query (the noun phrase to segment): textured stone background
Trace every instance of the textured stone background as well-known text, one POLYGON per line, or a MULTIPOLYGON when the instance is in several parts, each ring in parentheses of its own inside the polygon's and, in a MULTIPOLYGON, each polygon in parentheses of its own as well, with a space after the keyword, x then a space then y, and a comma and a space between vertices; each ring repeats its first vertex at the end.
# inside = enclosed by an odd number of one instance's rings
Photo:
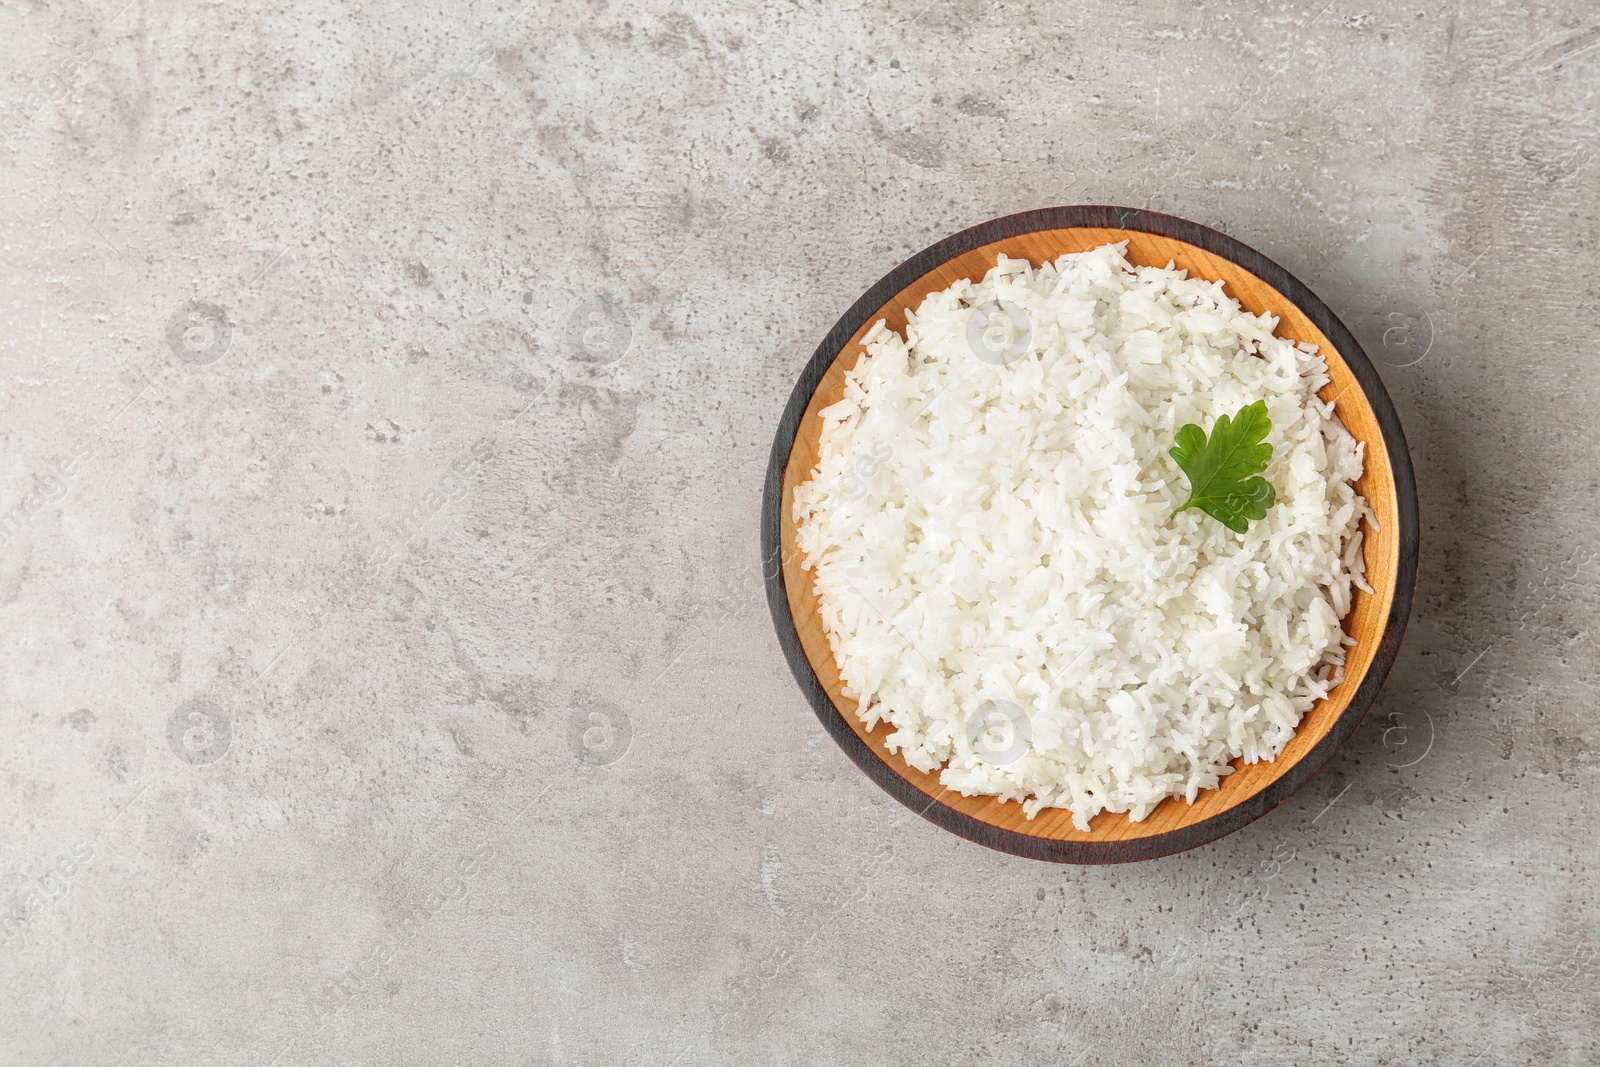
POLYGON ((468 3, 443 12, 394 2, 9 3, 0 15, 0 368, 0 539, 0 1064, 1095 1064, 1197 1063, 1590 1064, 1600 1061, 1597 858, 1595 334, 1600 28, 1592 5, 1294 0, 1280 4, 927 2, 786 6, 468 3), (992 215, 1062 202, 1149 205, 1223 228, 1289 267, 1367 339, 1406 422, 1421 482, 1424 546, 1416 614, 1384 699, 1345 752, 1289 804, 1227 839, 1176 858, 1115 869, 1060 868, 990 853, 917 820, 860 775, 822 732, 785 669, 756 583, 758 491, 777 416, 804 358, 853 297, 913 250, 992 215))

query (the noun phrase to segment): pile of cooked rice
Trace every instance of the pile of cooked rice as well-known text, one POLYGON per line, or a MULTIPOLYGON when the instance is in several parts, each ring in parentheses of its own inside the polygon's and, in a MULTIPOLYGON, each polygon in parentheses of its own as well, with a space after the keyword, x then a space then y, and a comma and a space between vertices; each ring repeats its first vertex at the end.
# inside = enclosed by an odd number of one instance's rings
POLYGON ((1081 830, 1102 810, 1142 819, 1164 799, 1216 788, 1234 759, 1272 760, 1291 738, 1302 717, 1342 679, 1347 638, 1340 628, 1355 586, 1365 589, 1359 520, 1371 512, 1351 484, 1363 471, 1363 450, 1315 393, 1330 379, 1316 349, 1274 337, 1275 318, 1245 313, 1222 287, 1176 270, 1129 265, 1122 245, 1108 245, 1039 266, 1002 256, 979 284, 964 281, 928 296, 908 318, 904 338, 877 322, 838 402, 822 411, 821 460, 792 503, 804 565, 813 572, 824 624, 846 689, 867 726, 890 723, 889 748, 956 791, 1021 801, 1030 819, 1044 808, 1067 808, 1081 830), (1195 508, 1174 513, 1190 486, 1168 452, 1181 425, 1197 422, 1209 435, 1217 419, 1259 399, 1267 402, 1273 457, 1265 473, 1278 501, 1241 536, 1195 508))

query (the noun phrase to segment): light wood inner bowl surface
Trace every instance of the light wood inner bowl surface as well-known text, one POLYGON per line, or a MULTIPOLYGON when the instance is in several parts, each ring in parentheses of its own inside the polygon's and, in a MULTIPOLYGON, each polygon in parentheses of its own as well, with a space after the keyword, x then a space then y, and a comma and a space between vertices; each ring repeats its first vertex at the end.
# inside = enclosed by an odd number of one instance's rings
POLYGON ((1251 799, 1279 778, 1329 732, 1374 660, 1393 599, 1399 552, 1398 500, 1389 456, 1374 412, 1348 366, 1326 336, 1284 295, 1239 265, 1182 241, 1145 232, 1100 228, 1071 228, 1039 231, 995 241, 946 262, 903 289, 858 329, 824 376, 805 412, 784 474, 781 522, 782 565, 790 608, 801 645, 817 677, 846 722, 884 762, 929 798, 992 826, 1035 837, 1076 842, 1115 842, 1168 833, 1205 821, 1251 799), (966 797, 940 785, 937 774, 920 773, 886 748, 887 723, 869 732, 858 717, 856 702, 842 694, 840 676, 826 637, 811 574, 801 567, 792 514, 794 488, 809 478, 817 465, 822 409, 842 398, 845 372, 865 355, 859 341, 880 318, 903 335, 907 309, 914 310, 928 294, 948 287, 961 279, 980 280, 1002 254, 1040 264, 1057 256, 1127 239, 1127 258, 1136 265, 1165 266, 1170 262, 1199 278, 1225 281, 1227 292, 1252 313, 1270 312, 1279 318, 1278 336, 1315 345, 1328 364, 1330 381, 1318 395, 1335 403, 1336 413, 1350 433, 1365 444, 1365 469, 1356 485, 1378 518, 1379 529, 1363 519, 1366 576, 1375 593, 1356 592, 1343 629, 1359 642, 1349 650, 1345 679, 1303 718, 1294 737, 1275 761, 1245 765, 1241 758, 1216 790, 1202 791, 1192 805, 1180 798, 1168 798, 1140 823, 1122 814, 1100 813, 1087 833, 1076 828, 1068 811, 1049 808, 1030 821, 1018 805, 983 796, 966 797))

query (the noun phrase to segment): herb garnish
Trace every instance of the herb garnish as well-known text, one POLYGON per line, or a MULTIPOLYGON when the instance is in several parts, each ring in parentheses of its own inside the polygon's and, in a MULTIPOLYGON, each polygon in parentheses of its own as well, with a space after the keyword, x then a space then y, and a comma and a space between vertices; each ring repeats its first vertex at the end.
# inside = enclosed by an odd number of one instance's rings
POLYGON ((1190 480, 1190 496, 1177 510, 1197 507, 1237 533, 1246 533, 1249 520, 1261 520, 1276 500, 1272 486, 1258 475, 1266 468, 1274 449, 1263 441, 1272 427, 1264 401, 1257 401, 1239 410, 1231 419, 1225 414, 1218 419, 1209 438, 1198 424, 1188 424, 1177 430, 1175 447, 1168 451, 1190 480))

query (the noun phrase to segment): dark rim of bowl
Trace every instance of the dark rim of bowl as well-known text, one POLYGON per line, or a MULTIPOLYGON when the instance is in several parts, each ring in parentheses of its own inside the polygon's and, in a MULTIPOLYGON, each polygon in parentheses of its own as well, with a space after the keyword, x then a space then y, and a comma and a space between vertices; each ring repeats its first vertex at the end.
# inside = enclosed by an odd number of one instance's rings
POLYGON ((1325 766, 1353 734, 1376 699, 1398 653, 1412 603, 1418 556, 1419 522, 1414 472, 1401 424, 1379 375, 1354 336, 1311 290, 1277 263, 1237 240, 1208 227, 1181 218, 1140 209, 1105 206, 1071 206, 1032 210, 987 221, 941 240, 904 261, 861 296, 829 331, 800 375, 778 426, 765 482, 760 531, 766 593, 776 632, 792 672, 823 726, 862 771, 897 800, 931 822, 966 839, 1012 855, 1061 863, 1096 864, 1146 860, 1178 853, 1215 840, 1251 822, 1283 802, 1325 766), (1039 231, 1069 228, 1106 228, 1146 232, 1186 242, 1240 265, 1294 303, 1327 337, 1350 368, 1373 409, 1390 457, 1397 498, 1399 555, 1393 600, 1374 659, 1352 698, 1328 733, 1279 778, 1250 798, 1206 820, 1173 831, 1125 841, 1085 842, 1054 840, 993 826, 929 797, 861 741, 824 689, 803 650, 790 610, 781 561, 780 528, 784 475, 803 414, 827 370, 862 324, 905 287, 950 259, 995 241, 1039 231))

